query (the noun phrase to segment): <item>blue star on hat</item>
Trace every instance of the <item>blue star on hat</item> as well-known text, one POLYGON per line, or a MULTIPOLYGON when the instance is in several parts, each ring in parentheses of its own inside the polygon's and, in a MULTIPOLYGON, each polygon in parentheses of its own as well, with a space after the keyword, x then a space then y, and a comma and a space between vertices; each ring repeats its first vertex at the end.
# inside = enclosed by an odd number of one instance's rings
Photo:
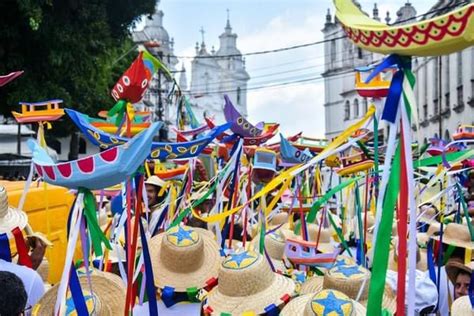
MULTIPOLYGON (((76 306, 75 308, 74 302, 72 297, 69 297, 66 301, 66 310, 65 314, 68 315, 69 315, 76 311, 76 306)), ((92 302, 93 305, 93 297, 90 295, 84 295, 84 299, 88 308, 89 310, 91 306, 90 302, 92 302)))
POLYGON ((359 267, 355 265, 353 266, 338 266, 335 268, 335 272, 342 273, 344 276, 349 277, 353 275, 360 274, 364 273, 359 269, 359 267))
POLYGON ((177 243, 178 245, 182 243, 182 241, 187 240, 191 240, 189 241, 193 242, 195 241, 191 235, 194 232, 190 230, 185 230, 183 227, 179 226, 177 231, 168 235, 173 236, 177 238, 177 243))
POLYGON ((315 299, 311 301, 313 302, 311 303, 320 305, 324 307, 324 311, 322 316, 324 316, 328 315, 333 312, 335 312, 337 316, 338 315, 345 315, 345 313, 343 309, 342 310, 342 306, 347 304, 351 304, 351 302, 347 300, 337 298, 332 291, 329 291, 329 292, 326 298, 322 299, 315 299))
POLYGON ((346 265, 346 263, 345 259, 338 259, 340 260, 336 260, 336 261, 333 266, 333 267, 337 267, 341 266, 346 265))
POLYGON ((227 263, 235 262, 236 263, 239 268, 241 264, 245 259, 252 259, 256 257, 249 254, 249 253, 245 251, 246 252, 231 254, 229 260, 227 260, 227 263))

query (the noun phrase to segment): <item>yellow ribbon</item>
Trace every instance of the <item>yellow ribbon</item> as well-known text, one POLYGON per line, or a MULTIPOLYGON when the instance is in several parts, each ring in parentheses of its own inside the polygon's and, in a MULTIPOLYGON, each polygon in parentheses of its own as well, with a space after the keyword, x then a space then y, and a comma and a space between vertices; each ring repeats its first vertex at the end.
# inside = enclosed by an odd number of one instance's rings
POLYGON ((371 105, 363 118, 349 127, 344 131, 332 142, 323 150, 318 155, 314 157, 305 165, 302 164, 294 166, 284 171, 279 175, 273 179, 263 188, 244 204, 243 204, 221 213, 212 215, 204 218, 199 216, 195 216, 199 219, 205 222, 210 223, 220 221, 233 214, 243 209, 247 205, 256 200, 259 199, 277 188, 281 183, 305 170, 310 166, 321 160, 322 156, 335 149, 346 142, 349 137, 354 134, 354 132, 362 127, 372 117, 375 112, 375 106, 371 105))

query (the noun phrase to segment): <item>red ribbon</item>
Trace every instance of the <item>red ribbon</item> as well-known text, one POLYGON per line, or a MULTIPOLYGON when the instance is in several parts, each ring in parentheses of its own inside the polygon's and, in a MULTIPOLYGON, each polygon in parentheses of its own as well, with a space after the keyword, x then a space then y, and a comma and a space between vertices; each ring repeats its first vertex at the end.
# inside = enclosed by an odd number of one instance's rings
POLYGON ((14 236, 17 250, 19 258, 18 259, 18 264, 32 268, 32 264, 31 259, 28 253, 28 248, 26 245, 23 235, 21 231, 18 227, 17 227, 12 230, 12 232, 14 236))

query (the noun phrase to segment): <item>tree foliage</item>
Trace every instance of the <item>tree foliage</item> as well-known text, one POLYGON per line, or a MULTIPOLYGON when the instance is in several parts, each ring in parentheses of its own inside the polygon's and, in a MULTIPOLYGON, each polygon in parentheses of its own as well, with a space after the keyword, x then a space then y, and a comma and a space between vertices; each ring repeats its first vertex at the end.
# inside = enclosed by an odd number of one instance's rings
MULTIPOLYGON (((116 61, 134 47, 130 37, 130 30, 141 15, 153 13, 156 0, 1 0, 0 5, 0 18, 2 22, 2 31, 0 31, 0 74, 4 74, 17 70, 24 70, 25 74, 0 90, 0 110, 3 115, 10 115, 11 110, 17 109, 19 100, 32 102, 56 98, 64 99, 65 106, 74 108, 86 113, 96 115, 98 110, 110 108, 114 102, 110 95, 110 88, 129 65, 135 54, 131 53, 116 61)), ((74 129, 65 117, 54 129, 55 135, 62 136, 74 129)))

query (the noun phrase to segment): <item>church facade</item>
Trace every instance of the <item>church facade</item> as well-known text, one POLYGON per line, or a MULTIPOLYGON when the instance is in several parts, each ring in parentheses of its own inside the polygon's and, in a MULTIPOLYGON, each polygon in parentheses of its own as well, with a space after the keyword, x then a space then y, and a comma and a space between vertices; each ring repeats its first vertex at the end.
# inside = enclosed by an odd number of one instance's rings
MULTIPOLYGON (((418 125, 413 121, 414 139, 421 143, 428 142, 430 137, 437 136, 448 140, 459 124, 474 124, 474 48, 470 47, 461 52, 441 57, 422 57, 412 59, 412 68, 417 80, 415 88, 415 95, 417 99, 418 125)), ((326 136, 329 140, 337 135, 365 114, 370 100, 360 97, 354 89, 355 76, 353 69, 359 66, 364 66, 381 61, 384 56, 359 49, 346 38, 341 26, 336 19, 328 12, 325 25, 322 31, 325 39, 325 70, 323 74, 325 86, 325 124, 326 136)), ((395 23, 406 23, 412 21, 416 18, 416 9, 408 2, 398 10, 395 23)), ((439 0, 430 11, 435 11, 437 15, 445 13, 442 9, 448 5, 447 1, 439 0)), ((388 134, 387 127, 381 124, 379 134, 385 138, 388 134)), ((379 13, 376 4, 372 13, 372 17, 379 20, 379 13)), ((384 22, 391 23, 388 11, 384 22)), ((454 1, 448 3, 451 7, 454 1)), ((428 15, 422 18, 432 17, 428 15)))
MULTIPOLYGON (((158 43, 158 47, 148 48, 150 52, 159 57, 175 75, 181 89, 190 102, 192 109, 199 122, 204 122, 204 116, 211 118, 217 123, 221 123, 225 121, 223 113, 224 100, 223 95, 227 94, 240 112, 247 116, 247 84, 250 78, 245 68, 245 60, 237 47, 237 34, 233 33, 228 16, 223 32, 219 37, 219 47, 217 51, 213 47, 208 51, 203 37, 201 43, 196 43, 195 56, 192 61, 190 71, 184 68, 184 63, 177 69, 179 62, 174 52, 174 39, 170 37, 163 25, 164 12, 160 9, 158 0, 154 15, 147 19, 143 30, 133 32, 133 40, 139 46, 151 41, 158 43)), ((169 125, 175 125, 177 117, 176 106, 167 102, 166 97, 172 87, 170 82, 166 82, 163 76, 156 74, 146 94, 142 103, 154 112, 154 120, 163 120, 169 125), (162 107, 159 107, 159 96, 161 92, 162 107)))

